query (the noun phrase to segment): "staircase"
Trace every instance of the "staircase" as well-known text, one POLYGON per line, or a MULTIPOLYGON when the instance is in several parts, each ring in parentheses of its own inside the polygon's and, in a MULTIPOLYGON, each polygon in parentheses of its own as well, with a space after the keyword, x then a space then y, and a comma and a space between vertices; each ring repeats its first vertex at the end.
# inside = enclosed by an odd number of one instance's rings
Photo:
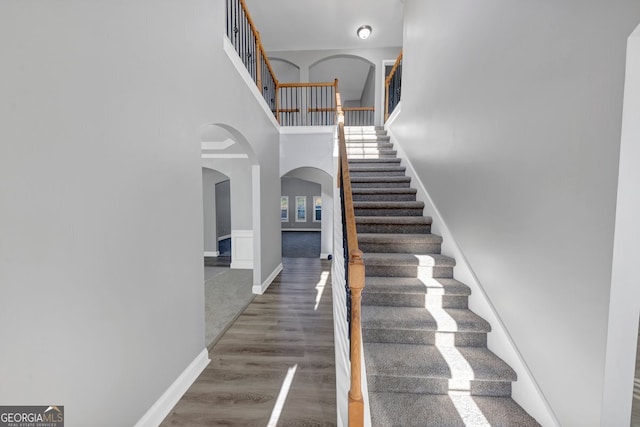
POLYGON ((410 187, 410 180, 384 130, 377 127, 346 127, 345 132, 350 170, 359 246, 363 252, 367 278, 362 303, 362 331, 372 425, 377 427, 386 426, 539 426, 537 422, 511 399, 511 385, 517 374, 502 360, 486 348, 490 324, 468 309, 469 288, 452 277, 455 260, 441 254, 442 237, 430 234, 431 218, 423 216, 424 203, 416 201, 416 190, 410 187))

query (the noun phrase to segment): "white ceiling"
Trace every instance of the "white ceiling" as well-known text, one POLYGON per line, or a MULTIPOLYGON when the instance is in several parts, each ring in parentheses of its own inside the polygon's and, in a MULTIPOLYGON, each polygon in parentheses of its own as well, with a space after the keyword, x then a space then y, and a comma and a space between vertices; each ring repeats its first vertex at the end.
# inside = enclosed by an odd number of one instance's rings
POLYGON ((402 46, 403 0, 246 0, 247 6, 261 36, 266 51, 301 50, 341 49, 387 47, 402 46), (356 35, 357 27, 367 24, 372 26, 373 32, 367 40, 360 40, 356 35))

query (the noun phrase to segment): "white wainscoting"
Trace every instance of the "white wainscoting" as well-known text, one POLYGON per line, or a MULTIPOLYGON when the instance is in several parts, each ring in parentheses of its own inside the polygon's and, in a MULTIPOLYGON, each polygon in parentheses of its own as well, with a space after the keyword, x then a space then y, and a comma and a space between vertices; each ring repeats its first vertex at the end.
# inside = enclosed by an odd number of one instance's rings
POLYGON ((253 269, 254 265, 253 253, 254 239, 254 235, 253 230, 231 230, 231 250, 232 252, 230 268, 235 269, 253 269))

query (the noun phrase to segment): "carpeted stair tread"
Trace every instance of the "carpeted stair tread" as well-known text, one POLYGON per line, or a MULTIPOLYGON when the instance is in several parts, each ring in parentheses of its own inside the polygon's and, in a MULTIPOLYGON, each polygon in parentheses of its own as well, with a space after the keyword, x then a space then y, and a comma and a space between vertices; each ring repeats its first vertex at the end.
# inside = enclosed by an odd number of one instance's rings
POLYGON ((357 134, 359 133, 350 133, 345 135, 345 140, 347 143, 356 141, 354 142, 367 141, 365 142, 374 141, 390 141, 390 136, 379 133, 374 134, 372 133, 364 134, 366 133, 357 134))
POLYGON ((404 330, 448 332, 490 332, 491 328, 488 322, 468 309, 428 309, 424 307, 400 307, 378 306, 362 306, 362 324, 363 330, 370 329, 404 330), (436 318, 443 315, 447 317, 447 321, 441 321, 439 326, 436 318))
POLYGON ((381 193, 393 195, 398 194, 411 194, 415 195, 418 191, 414 188, 389 188, 382 187, 378 188, 352 188, 352 195, 360 195, 377 194, 381 193))
POLYGON ((351 179, 352 188, 363 188, 372 187, 379 188, 383 187, 390 188, 407 188, 410 184, 411 178, 406 176, 401 175, 399 176, 352 176, 351 179))
POLYGON ((364 353, 367 372, 367 376, 406 377, 449 379, 453 377, 457 380, 508 381, 517 381, 517 376, 514 370, 487 348, 477 347, 458 347, 454 349, 465 359, 471 370, 465 369, 465 366, 454 366, 454 375, 452 375, 452 369, 439 348, 433 345, 391 344, 384 343, 367 343, 364 347, 364 353))
POLYGON ((453 427, 476 426, 511 427, 537 427, 541 425, 512 399, 508 397, 431 395, 412 393, 399 393, 369 392, 369 402, 371 415, 376 425, 392 427, 453 427))
POLYGON ((389 294, 396 293, 425 294, 437 296, 444 295, 469 296, 471 292, 470 288, 463 283, 455 279, 445 278, 436 278, 422 279, 407 277, 378 277, 372 276, 366 278, 365 288, 362 294, 373 293, 382 293, 389 294))
POLYGON ((440 266, 452 267, 456 264, 454 259, 441 254, 423 254, 391 253, 364 253, 363 258, 366 265, 392 265, 415 266, 427 266, 425 267, 440 266))
POLYGON ((395 242, 419 242, 442 243, 443 240, 441 236, 433 234, 423 234, 383 233, 358 233, 358 242, 373 242, 387 244, 392 244, 395 242))
POLYGON ((413 234, 405 233, 358 233, 358 243, 361 250, 366 253, 386 252, 389 253, 403 253, 410 252, 416 254, 424 254, 441 253, 442 238, 440 236, 428 233, 413 234))
POLYGON ((359 165, 366 164, 377 165, 375 164, 384 165, 393 165, 400 164, 401 160, 398 158, 380 158, 378 159, 349 159, 348 163, 351 165, 359 165))
POLYGON ((384 209, 393 208, 418 208, 422 209, 425 205, 424 202, 416 201, 354 201, 354 208, 384 209))
POLYGON ((410 216, 356 216, 356 224, 409 224, 413 225, 418 224, 426 224, 430 225, 432 222, 432 218, 427 216, 416 217, 410 216))
POLYGON ((395 166, 391 165, 389 166, 385 165, 377 166, 368 166, 370 165, 360 166, 350 165, 349 168, 350 173, 404 173, 407 167, 401 166, 395 166))

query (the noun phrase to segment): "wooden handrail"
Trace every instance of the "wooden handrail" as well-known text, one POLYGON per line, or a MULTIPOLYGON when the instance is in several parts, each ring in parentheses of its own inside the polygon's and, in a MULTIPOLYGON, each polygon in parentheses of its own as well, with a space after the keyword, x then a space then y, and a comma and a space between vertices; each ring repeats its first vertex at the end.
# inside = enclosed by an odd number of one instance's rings
POLYGON ((388 118, 390 113, 389 110, 389 87, 391 80, 395 74, 402 60, 403 56, 403 51, 401 51, 394 64, 389 74, 385 80, 385 123, 388 118))
POLYGON ((339 117, 338 122, 339 153, 340 163, 338 183, 342 183, 345 222, 347 246, 349 250, 348 284, 351 292, 350 345, 350 359, 351 363, 350 388, 348 395, 348 427, 362 427, 364 423, 364 402, 362 392, 361 363, 362 352, 361 343, 361 293, 365 286, 365 267, 363 259, 363 253, 359 250, 351 185, 345 138, 343 109, 340 104, 339 94, 336 98, 339 117))
POLYGON ((343 111, 374 111, 374 107, 343 107, 343 111))
POLYGON ((280 83, 279 82, 278 87, 324 87, 335 86, 336 82, 325 82, 303 83, 297 83, 293 82, 295 83, 280 83))
POLYGON ((244 0, 239 0, 240 5, 255 39, 256 59, 255 65, 256 67, 256 84, 260 92, 263 93, 262 76, 262 66, 261 61, 263 58, 274 84, 277 92, 278 81, 267 56, 265 52, 263 44, 262 44, 260 35, 244 0))

